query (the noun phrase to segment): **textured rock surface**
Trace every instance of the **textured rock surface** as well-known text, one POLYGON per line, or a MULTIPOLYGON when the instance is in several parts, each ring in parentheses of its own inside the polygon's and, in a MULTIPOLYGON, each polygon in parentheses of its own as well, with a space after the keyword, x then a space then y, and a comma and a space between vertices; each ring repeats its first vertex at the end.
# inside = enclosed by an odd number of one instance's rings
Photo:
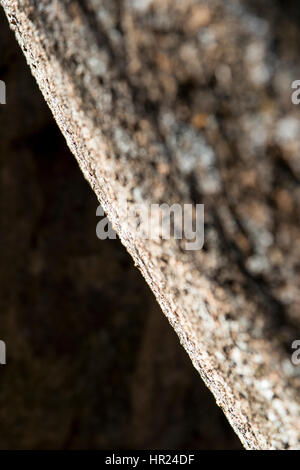
POLYGON ((8 83, 8 103, 0 111, 1 136, 0 147, 1 254, 0 277, 1 288, 0 303, 1 318, 0 337, 6 340, 8 349, 8 365, 0 368, 0 449, 83 448, 99 449, 176 448, 239 448, 239 441, 178 342, 177 337, 162 314, 153 296, 120 241, 98 241, 95 235, 97 200, 83 177, 37 87, 1 9, 0 22, 1 77, 8 83))
POLYGON ((291 105, 291 82, 300 76, 297 60, 299 37, 297 18, 289 14, 293 1, 281 12, 281 2, 266 1, 263 6, 254 1, 221 1, 171 0, 128 1, 96 0, 58 2, 54 0, 1 0, 34 75, 70 147, 122 240, 146 279, 196 367, 247 448, 300 448, 299 371, 291 365, 289 348, 293 340, 299 338, 299 202, 299 110, 291 105), (187 253, 177 240, 144 241, 137 237, 135 227, 124 216, 125 202, 198 202, 206 205, 205 250, 187 253))

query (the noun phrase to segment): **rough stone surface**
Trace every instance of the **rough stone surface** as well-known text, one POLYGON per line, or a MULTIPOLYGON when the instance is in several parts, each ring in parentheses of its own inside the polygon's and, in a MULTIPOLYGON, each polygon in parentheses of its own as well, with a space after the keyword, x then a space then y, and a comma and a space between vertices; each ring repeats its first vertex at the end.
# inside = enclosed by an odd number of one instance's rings
POLYGON ((35 77, 72 151, 124 244, 147 281, 190 357, 245 446, 250 449, 300 448, 299 372, 290 362, 290 344, 300 337, 299 318, 299 203, 299 110, 291 104, 291 83, 300 76, 297 63, 299 36, 298 18, 292 13, 293 1, 282 7, 282 2, 268 0, 262 5, 257 1, 183 0, 116 1, 110 0, 64 1, 0 0, 35 77), (179 240, 143 240, 138 237, 135 224, 125 217, 125 202, 204 203, 206 208, 205 248, 196 252, 186 252, 179 240))
POLYGON ((84 179, 32 77, 4 14, 0 8, 0 47, 1 55, 0 76, 8 85, 7 105, 0 107, 0 202, 1 252, 0 275, 1 292, 0 299, 1 322, 0 337, 7 342, 7 365, 0 368, 0 449, 195 449, 240 449, 241 444, 199 376, 160 310, 154 297, 119 240, 97 240, 95 232, 97 199, 84 179))

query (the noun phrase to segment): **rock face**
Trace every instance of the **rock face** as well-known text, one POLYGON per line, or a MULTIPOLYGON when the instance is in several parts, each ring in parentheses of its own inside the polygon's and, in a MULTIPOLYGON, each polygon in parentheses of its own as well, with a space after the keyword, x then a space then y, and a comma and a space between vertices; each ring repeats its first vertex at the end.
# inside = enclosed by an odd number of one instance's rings
POLYGON ((104 449, 175 448, 182 449, 205 448, 236 449, 241 444, 192 365, 146 284, 119 240, 97 240, 95 232, 97 199, 83 177, 36 85, 5 18, 4 12, 0 9, 0 24, 1 76, 7 84, 8 97, 6 106, 0 108, 0 202, 1 252, 0 275, 1 292, 0 299, 1 322, 0 337, 6 341, 8 352, 8 364, 0 369, 0 449, 104 449))
POLYGON ((293 13, 294 3, 243 1, 152 0, 140 1, 93 0, 57 2, 53 0, 0 0, 35 77, 69 146, 121 239, 144 276, 194 364, 245 446, 250 449, 300 448, 299 370, 290 363, 291 343, 300 337, 299 307, 300 303, 299 274, 300 235, 299 230, 300 178, 298 131, 300 127, 299 109, 291 103, 291 83, 300 77, 297 63, 299 36, 298 18, 293 13), (125 217, 125 208, 136 203, 205 203, 205 244, 202 250, 187 252, 181 240, 142 240, 133 221, 125 217))

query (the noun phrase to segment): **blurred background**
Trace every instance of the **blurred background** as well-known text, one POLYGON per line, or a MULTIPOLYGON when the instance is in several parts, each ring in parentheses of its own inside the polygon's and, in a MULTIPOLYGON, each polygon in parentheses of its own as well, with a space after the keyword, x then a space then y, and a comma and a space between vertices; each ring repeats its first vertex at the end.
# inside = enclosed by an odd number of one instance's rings
POLYGON ((47 107, 1 10, 0 15, 0 79, 7 83, 7 104, 0 107, 0 219, 1 223, 0 304, 0 338, 7 343, 7 365, 0 368, 0 449, 239 449, 241 445, 211 395, 202 382, 137 269, 119 240, 98 241, 95 231, 98 220, 96 216, 97 200, 82 175, 47 107))

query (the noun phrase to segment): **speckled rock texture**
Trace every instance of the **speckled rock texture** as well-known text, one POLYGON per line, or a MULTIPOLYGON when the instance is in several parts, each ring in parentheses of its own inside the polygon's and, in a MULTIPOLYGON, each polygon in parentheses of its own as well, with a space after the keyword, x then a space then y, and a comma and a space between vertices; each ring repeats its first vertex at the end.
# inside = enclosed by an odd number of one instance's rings
POLYGON ((0 275, 0 337, 7 342, 7 366, 0 366, 0 449, 228 449, 241 448, 240 442, 195 369, 161 311, 154 297, 119 240, 98 240, 95 235, 97 200, 69 150, 34 80, 1 8, 0 10, 0 47, 1 55, 0 76, 8 84, 7 105, 0 107, 0 202, 1 252, 0 275))
POLYGON ((300 194, 299 134, 300 120, 298 108, 291 103, 291 82, 300 78, 298 61, 299 25, 293 2, 230 0, 131 0, 120 2, 116 0, 57 1, 53 0, 0 0, 34 75, 69 146, 121 239, 144 276, 194 364, 243 443, 248 449, 269 449, 300 448, 299 370, 291 364, 291 342, 300 338, 299 214, 300 194), (125 216, 125 206, 136 203, 205 203, 205 245, 203 250, 186 252, 181 240, 143 240, 137 235, 136 224, 125 216))

